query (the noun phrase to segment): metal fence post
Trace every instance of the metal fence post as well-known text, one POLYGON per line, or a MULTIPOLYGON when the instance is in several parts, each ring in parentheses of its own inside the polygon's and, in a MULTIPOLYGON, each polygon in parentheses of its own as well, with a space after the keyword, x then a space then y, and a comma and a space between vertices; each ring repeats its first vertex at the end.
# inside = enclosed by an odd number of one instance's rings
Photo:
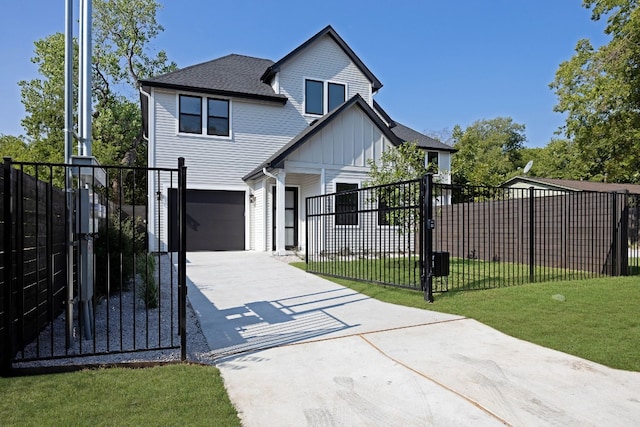
POLYGON ((434 223, 433 216, 433 175, 430 172, 422 177, 420 186, 421 212, 420 230, 422 247, 421 250, 421 286, 424 292, 424 299, 431 303, 434 301, 433 294, 433 267, 432 263, 433 257, 433 247, 432 249, 434 223))
POLYGON ((11 368, 13 348, 12 337, 12 300, 13 268, 12 221, 13 223, 11 200, 11 165, 12 159, 9 157, 4 157, 3 170, 3 197, 4 221, 3 225, 4 229, 4 236, 3 242, 4 254, 3 310, 4 314, 3 319, 3 333, 0 339, 2 346, 0 353, 0 374, 7 375, 11 368))
POLYGON ((612 240, 611 247, 611 269, 610 276, 619 276, 618 262, 619 264, 618 241, 618 217, 617 195, 614 191, 611 194, 611 236, 612 240))
POLYGON ((179 331, 181 338, 181 360, 185 362, 186 358, 186 296, 187 292, 186 283, 186 194, 186 172, 185 159, 181 156, 178 160, 178 194, 179 212, 178 216, 179 238, 178 273, 179 305, 179 331))
POLYGON ((529 187, 529 277, 529 281, 534 283, 535 279, 535 208, 534 210, 535 192, 534 187, 529 187))

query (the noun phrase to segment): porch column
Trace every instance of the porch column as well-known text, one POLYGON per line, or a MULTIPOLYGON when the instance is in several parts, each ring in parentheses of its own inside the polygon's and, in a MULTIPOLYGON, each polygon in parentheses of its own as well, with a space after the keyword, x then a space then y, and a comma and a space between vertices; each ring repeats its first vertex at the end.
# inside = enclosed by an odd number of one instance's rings
POLYGON ((274 174, 276 177, 276 218, 273 219, 276 221, 276 231, 275 235, 276 243, 276 255, 286 255, 285 240, 285 183, 286 173, 284 169, 279 169, 274 174))

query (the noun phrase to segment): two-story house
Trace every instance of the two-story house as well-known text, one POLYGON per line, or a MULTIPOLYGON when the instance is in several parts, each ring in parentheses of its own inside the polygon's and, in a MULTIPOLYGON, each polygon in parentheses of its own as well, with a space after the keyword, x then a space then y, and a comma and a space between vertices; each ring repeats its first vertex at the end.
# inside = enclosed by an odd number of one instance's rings
MULTIPOLYGON (((142 109, 148 142, 148 166, 153 167, 175 167, 177 156, 185 157, 187 168, 188 250, 247 250, 270 251, 282 254, 288 249, 304 250, 305 197, 357 188, 368 179, 369 160, 378 161, 382 152, 407 141, 416 141, 425 151, 425 161, 438 165, 442 172, 441 181, 449 181, 450 158, 453 148, 393 121, 372 98, 383 85, 330 25, 276 62, 270 60, 233 54, 142 81, 142 109)), ((161 246, 152 250, 172 250, 172 213, 176 204, 175 182, 157 181, 150 176, 149 197, 161 197, 163 213, 149 211, 149 218, 160 217, 161 221, 151 221, 149 231, 154 236, 160 236, 161 246)))

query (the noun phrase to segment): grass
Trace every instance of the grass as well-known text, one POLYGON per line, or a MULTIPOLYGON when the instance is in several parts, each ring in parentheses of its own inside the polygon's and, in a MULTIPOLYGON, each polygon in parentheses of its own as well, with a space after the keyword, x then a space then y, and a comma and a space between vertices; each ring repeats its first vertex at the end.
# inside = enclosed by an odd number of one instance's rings
POLYGON ((178 364, 139 369, 111 368, 50 375, 10 378, 0 378, 0 417, 2 426, 56 426, 60 425, 175 426, 208 426, 213 425, 240 426, 236 411, 229 401, 218 370, 211 366, 178 364))
MULTIPOLYGON (((636 276, 598 278, 575 281, 548 282, 476 291, 460 291, 436 294, 434 304, 425 303, 422 293, 411 290, 339 279, 332 280, 371 297, 391 303, 460 315, 477 320, 509 335, 615 368, 640 372, 640 317, 637 312, 640 299, 640 279, 636 276)), ((304 268, 304 263, 296 263, 298 267, 304 268)))
MULTIPOLYGON (((408 257, 356 258, 336 258, 332 259, 324 258, 320 261, 310 260, 308 267, 309 271, 349 277, 361 280, 393 284, 417 288, 420 288, 420 278, 419 259, 414 256, 408 257)), ((485 261, 476 259, 451 258, 449 265, 448 288, 434 280, 434 289, 440 290, 479 289, 499 287, 509 285, 522 284, 530 282, 530 270, 528 265, 515 263, 485 261)), ((588 277, 591 273, 558 268, 535 266, 534 271, 535 281, 570 280, 588 277)))

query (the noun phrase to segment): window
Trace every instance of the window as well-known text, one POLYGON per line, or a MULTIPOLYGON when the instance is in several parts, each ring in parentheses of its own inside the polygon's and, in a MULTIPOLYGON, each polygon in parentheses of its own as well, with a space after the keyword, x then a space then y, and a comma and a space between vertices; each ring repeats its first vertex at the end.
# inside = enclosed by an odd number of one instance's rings
POLYGON ((305 114, 322 115, 336 108, 340 105, 345 102, 346 96, 346 86, 343 84, 327 82, 316 80, 307 79, 305 82, 305 114))
POLYGON ((344 183, 336 183, 336 193, 347 192, 343 194, 336 194, 335 199, 336 214, 335 219, 335 225, 358 225, 358 214, 357 210, 359 205, 358 200, 359 197, 357 192, 358 184, 344 183))
POLYGON ((205 127, 207 135, 228 137, 230 134, 230 101, 225 99, 207 98, 203 108, 203 98, 198 96, 179 95, 179 133, 203 134, 205 127), (203 117, 207 119, 203 125, 203 117))
POLYGON ((229 136, 229 101, 227 100, 208 98, 207 107, 207 135, 229 136))
POLYGON ((437 173, 439 172, 438 165, 438 152, 429 151, 427 155, 427 167, 428 171, 433 173, 437 173))
POLYGON ((391 224, 391 215, 392 211, 389 206, 390 192, 391 191, 381 190, 378 201, 378 226, 387 226, 391 224))
POLYGON ((201 98, 192 96, 180 95, 179 100, 179 131, 186 133, 202 133, 202 107, 201 98))
POLYGON ((305 80, 305 113, 312 114, 323 115, 323 100, 324 98, 323 91, 324 93, 323 82, 319 81, 311 80, 305 80))
POLYGON ((341 84, 333 83, 328 83, 328 111, 331 111, 340 105, 345 102, 345 86, 341 84))

